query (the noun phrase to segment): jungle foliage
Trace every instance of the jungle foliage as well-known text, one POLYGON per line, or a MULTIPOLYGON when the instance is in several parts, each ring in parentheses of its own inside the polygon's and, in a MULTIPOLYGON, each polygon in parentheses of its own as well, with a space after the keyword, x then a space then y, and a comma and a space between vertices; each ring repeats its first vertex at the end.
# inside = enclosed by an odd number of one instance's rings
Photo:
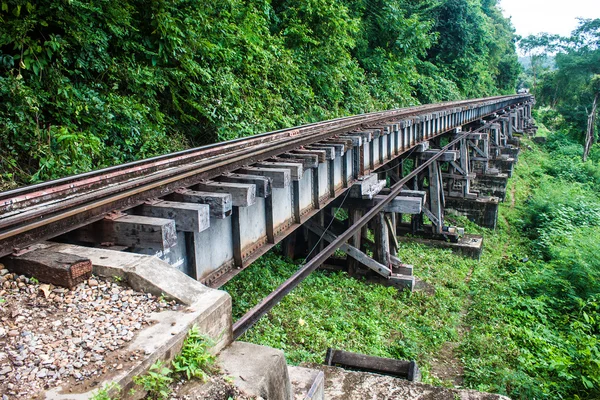
POLYGON ((512 27, 499 11, 496 0, 269 0, 145 1, 137 0, 84 2, 77 0, 50 1, 2 0, 0 10, 0 188, 40 181, 164 153, 188 147, 333 117, 428 102, 512 92, 518 70, 512 27))
MULTIPOLYGON (((484 250, 480 260, 473 260, 442 250, 404 242, 398 255, 404 262, 414 265, 417 278, 429 289, 409 293, 351 278, 347 274, 315 271, 243 336, 242 340, 282 348, 291 362, 322 362, 327 348, 331 347, 368 354, 417 361, 427 383, 453 385, 508 395, 513 399, 600 399, 600 245, 600 145, 595 145, 586 163, 581 161, 582 145, 560 132, 549 135, 547 145, 540 147, 528 141, 520 157, 505 202, 501 204, 497 231, 479 228, 462 217, 448 216, 448 222, 485 236, 484 250), (447 374, 449 364, 456 366, 453 379, 442 381, 437 373, 447 374)), ((269 253, 228 283, 224 289, 232 293, 234 318, 238 318, 297 270, 298 265, 269 253)))
MULTIPOLYGON (((571 37, 563 37, 543 33, 538 35, 533 35, 520 40, 519 47, 527 54, 531 61, 530 66, 525 72, 525 76, 521 84, 532 88, 539 104, 556 110, 561 117, 560 121, 556 120, 548 127, 555 130, 561 129, 573 138, 583 142, 587 127, 588 117, 592 112, 594 100, 600 100, 600 19, 581 19, 578 28, 572 32, 571 37), (553 63, 547 63, 548 58, 553 58, 553 63)), ((596 133, 600 127, 600 119, 596 117, 595 126, 596 133)))

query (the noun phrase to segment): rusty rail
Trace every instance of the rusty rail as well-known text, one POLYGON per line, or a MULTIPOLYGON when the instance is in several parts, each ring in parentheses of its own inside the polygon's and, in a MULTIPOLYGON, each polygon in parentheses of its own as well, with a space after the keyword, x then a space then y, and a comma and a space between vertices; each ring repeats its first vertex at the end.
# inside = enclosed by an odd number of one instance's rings
POLYGON ((422 113, 457 108, 467 109, 505 100, 513 105, 530 97, 514 95, 436 104, 365 114, 306 125, 202 147, 131 163, 0 193, 0 257, 37 242, 51 238, 99 220, 111 212, 125 210, 136 206, 151 198, 162 197, 180 189, 237 169, 246 165, 267 159, 290 150, 316 142, 328 137, 368 126, 410 117, 422 113))

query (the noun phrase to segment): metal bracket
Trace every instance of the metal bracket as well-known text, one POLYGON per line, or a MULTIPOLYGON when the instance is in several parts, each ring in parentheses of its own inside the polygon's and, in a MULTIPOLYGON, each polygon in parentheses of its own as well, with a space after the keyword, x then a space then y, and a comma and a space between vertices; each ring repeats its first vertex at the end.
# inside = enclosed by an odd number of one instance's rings
POLYGON ((14 248, 12 255, 15 256, 20 256, 29 252, 33 251, 34 249, 30 247, 26 247, 24 248, 14 248))
POLYGON ((128 215, 119 211, 113 211, 104 216, 104 219, 113 221, 128 215))
POLYGON ((144 201, 145 206, 146 205, 154 205, 160 203, 165 201, 163 199, 155 198, 151 198, 144 201))

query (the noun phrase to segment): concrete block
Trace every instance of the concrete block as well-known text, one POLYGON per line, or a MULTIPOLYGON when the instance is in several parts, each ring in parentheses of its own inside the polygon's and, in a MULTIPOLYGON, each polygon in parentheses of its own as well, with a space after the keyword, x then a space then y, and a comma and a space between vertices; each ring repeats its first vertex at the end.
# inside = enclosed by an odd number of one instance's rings
POLYGON ((489 196, 493 196, 498 198, 502 201, 504 201, 506 194, 506 189, 508 181, 508 175, 499 173, 493 174, 486 174, 478 174, 475 179, 471 181, 471 188, 476 191, 483 195, 489 196))
POLYGON ((458 214, 466 216, 470 220, 483 227, 491 229, 495 229, 497 220, 498 212, 499 199, 495 197, 479 197, 475 199, 460 198, 447 196, 445 199, 445 207, 446 211, 453 211, 458 214))
POLYGON ((293 395, 293 400, 324 400, 324 372, 317 370, 303 367, 293 366, 288 366, 288 371, 292 387, 293 395))
POLYGON ((456 253, 475 259, 479 259, 483 248, 483 237, 479 235, 465 235, 459 238, 458 242, 455 243, 442 240, 428 238, 412 237, 399 236, 398 238, 399 242, 412 243, 416 243, 437 248, 449 249, 456 253))
POLYGON ((479 392, 473 390, 455 389, 433 386, 392 377, 365 372, 348 371, 340 368, 314 364, 307 364, 311 368, 322 370, 325 374, 325 398, 332 400, 357 400, 372 399, 433 400, 511 400, 507 397, 494 394, 479 392))
POLYGON ((290 400, 292 396, 292 390, 288 373, 288 369, 283 351, 264 346, 235 341, 220 353, 218 361, 224 374, 233 378, 235 384, 243 394, 271 400, 290 400))
MULTIPOLYGON (((153 314, 154 324, 140 331, 137 336, 123 351, 127 353, 141 354, 140 359, 120 370, 111 370, 99 377, 98 388, 109 382, 115 382, 123 389, 121 399, 139 399, 145 395, 137 386, 136 394, 130 394, 129 390, 134 388, 133 377, 144 374, 150 366, 160 359, 169 362, 178 354, 190 328, 194 325, 198 326, 200 332, 213 339, 215 345, 211 350, 216 353, 232 341, 231 297, 225 292, 208 288, 174 268, 154 257, 130 253, 62 244, 50 244, 48 248, 54 251, 88 258, 92 261, 94 274, 107 277, 120 277, 134 289, 173 298, 184 306, 179 310, 171 310, 153 314)), ((61 393, 60 387, 45 393, 45 399, 89 399, 93 392, 75 394, 61 393)))
POLYGON ((393 273, 389 279, 389 286, 393 286, 401 290, 406 289, 412 291, 415 285, 415 277, 413 276, 399 274, 393 273))

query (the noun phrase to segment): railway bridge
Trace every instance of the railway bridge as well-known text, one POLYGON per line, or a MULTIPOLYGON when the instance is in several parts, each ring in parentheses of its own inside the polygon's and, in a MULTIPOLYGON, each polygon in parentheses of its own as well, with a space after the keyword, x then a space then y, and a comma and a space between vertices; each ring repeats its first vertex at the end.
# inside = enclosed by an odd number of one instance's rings
POLYGON ((505 197, 505 188, 519 154, 519 136, 533 129, 531 114, 534 99, 529 93, 426 105, 336 119, 215 144, 0 193, 0 262, 13 270, 72 285, 82 279, 86 256, 94 251, 155 256, 171 267, 212 288, 218 288, 278 243, 286 256, 306 259, 294 275, 229 328, 235 340, 316 268, 324 265, 409 290, 414 286, 413 266, 395 256, 406 233, 414 240, 449 247, 477 257, 482 238, 465 236, 462 228, 446 224, 445 212, 450 209, 486 227, 495 228, 498 205, 505 197), (337 249, 345 254, 345 259, 331 258, 337 249))

